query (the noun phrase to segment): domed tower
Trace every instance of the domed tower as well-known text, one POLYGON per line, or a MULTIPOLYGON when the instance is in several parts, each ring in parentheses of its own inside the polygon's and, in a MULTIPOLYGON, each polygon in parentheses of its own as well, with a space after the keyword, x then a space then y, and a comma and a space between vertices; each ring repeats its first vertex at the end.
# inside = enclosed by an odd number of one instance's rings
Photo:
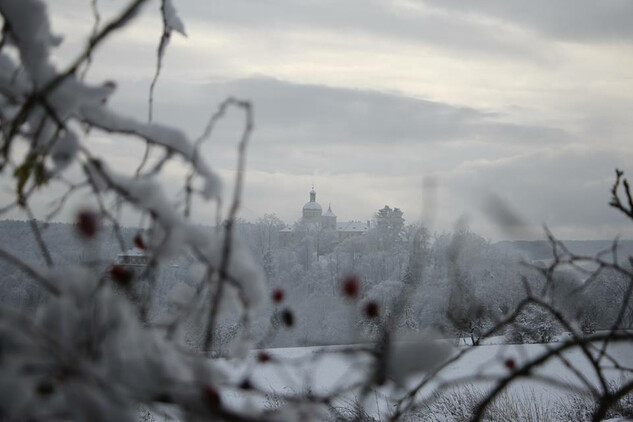
POLYGON ((335 231, 336 229, 337 216, 335 215, 331 209, 331 204, 330 204, 327 211, 323 214, 322 219, 322 226, 324 230, 328 230, 335 231))
POLYGON ((303 222, 309 223, 310 222, 320 222, 322 215, 322 209, 321 205, 316 202, 316 193, 313 186, 310 192, 310 201, 306 203, 303 207, 303 222))

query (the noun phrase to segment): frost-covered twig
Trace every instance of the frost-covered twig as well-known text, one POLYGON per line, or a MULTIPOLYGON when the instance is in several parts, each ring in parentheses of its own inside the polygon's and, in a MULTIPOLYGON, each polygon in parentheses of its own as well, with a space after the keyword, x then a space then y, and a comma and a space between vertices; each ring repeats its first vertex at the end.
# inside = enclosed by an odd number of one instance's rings
MULTIPOLYGON (((181 35, 186 36, 184 25, 178 16, 171 0, 161 0, 161 7, 160 7, 163 26, 162 32, 157 50, 157 58, 155 74, 150 85, 149 92, 148 122, 153 122, 153 116, 154 89, 159 77, 162 67, 162 63, 166 49, 171 37, 172 31, 179 32, 181 35)), ((137 171, 138 175, 146 160, 147 151, 137 171)), ((149 144, 146 146, 149 148, 149 144)))
POLYGON ((51 206, 54 208, 45 216, 45 221, 49 222, 61 212, 69 198, 75 193, 79 190, 83 189, 90 186, 89 182, 85 182, 77 183, 76 184, 72 183, 68 184, 66 191, 62 195, 51 202, 51 206))
MULTIPOLYGON (((246 134, 246 141, 252 131, 252 112, 249 105, 248 110, 245 106, 247 102, 238 100, 234 98, 230 97, 221 102, 215 113, 211 115, 203 132, 194 142, 193 162, 199 156, 201 146, 211 135, 218 121, 224 117, 229 107, 233 106, 239 108, 243 108, 245 112, 244 132, 242 136, 241 144, 246 134), (249 129, 249 123, 251 126, 249 129)), ((196 168, 192 166, 185 180, 185 207, 184 214, 186 218, 189 218, 191 210, 191 195, 193 191, 192 182, 196 172, 196 168)))
POLYGON ((606 334, 602 333, 584 337, 579 339, 571 339, 561 343, 538 356, 503 378, 499 381, 491 391, 477 407, 472 420, 474 422, 480 421, 484 417, 486 409, 494 399, 502 393, 512 383, 520 378, 533 376, 533 370, 549 361, 552 358, 569 349, 578 347, 581 344, 587 345, 594 342, 604 341, 608 336, 612 341, 619 342, 626 342, 630 341, 630 337, 621 333, 616 333, 612 335, 610 333, 606 334))
MULTIPOLYGON (((101 16, 99 10, 98 4, 98 0, 91 0, 91 8, 93 16, 94 21, 93 26, 91 33, 91 38, 93 38, 97 35, 99 26, 101 20, 101 16)), ((80 80, 84 80, 90 67, 92 63, 92 55, 90 52, 86 60, 86 64, 80 76, 80 80)))
MULTIPOLYGON (((24 367, 45 393, 53 388, 61 391, 59 400, 36 401, 46 412, 53 401, 65 419, 86 419, 97 410, 106 412, 110 420, 124 420, 139 403, 172 406, 193 419, 258 420, 269 418, 295 420, 314 410, 336 417, 341 403, 353 402, 358 416, 372 414, 370 408, 380 397, 394 407, 390 414, 378 408, 376 418, 404 419, 411 410, 437 399, 437 395, 422 397, 429 388, 440 395, 465 382, 493 383, 493 390, 482 399, 474 417, 481 420, 489 405, 517 380, 525 378, 593 396, 600 407, 595 418, 633 388, 624 383, 617 391, 609 388, 606 369, 632 370, 606 348, 611 343, 631 343, 631 334, 621 330, 633 287, 633 272, 618 262, 617 244, 593 257, 576 256, 546 228, 554 259, 551 264, 537 269, 541 278, 533 284, 525 276, 521 280, 526 293, 505 310, 489 310, 470 282, 470 274, 460 267, 461 244, 467 233, 457 233, 448 249, 451 288, 447 320, 471 337, 472 343, 456 350, 439 341, 408 344, 397 341, 398 325, 419 286, 404 287, 389 313, 374 302, 364 309, 364 316, 379 328, 371 343, 319 351, 300 358, 282 359, 262 350, 246 356, 253 347, 249 325, 268 296, 257 260, 237 236, 236 223, 243 196, 247 150, 253 127, 253 110, 250 102, 231 97, 219 104, 199 138, 191 140, 182 131, 153 121, 154 92, 172 30, 185 32, 170 0, 161 1, 163 29, 157 52, 157 64, 149 95, 148 122, 141 122, 111 109, 106 102, 117 86, 112 80, 94 87, 83 80, 97 46, 137 15, 143 0, 131 1, 118 17, 101 27, 96 0, 92 4, 96 22, 86 47, 69 66, 60 71, 50 62, 49 49, 61 41, 51 33, 45 5, 39 0, 0 1, 5 27, 0 47, 5 65, 0 73, 0 117, 3 133, 4 168, 14 170, 17 181, 16 198, 8 207, 22 206, 35 228, 36 241, 51 268, 41 272, 10 253, 0 250, 0 257, 26 272, 53 295, 41 303, 35 316, 0 317, 0 334, 10 336, 18 352, 8 354, 12 366, 1 367, 16 386, 25 380, 24 367), (135 242, 147 264, 133 276, 119 263, 90 257, 77 266, 55 266, 28 203, 34 193, 45 188, 45 182, 59 180, 72 162, 81 164, 87 181, 68 184, 47 220, 57 215, 77 189, 90 186, 97 210, 82 213, 83 222, 77 226, 86 242, 97 234, 99 218, 111 222, 123 253, 127 248, 120 228, 121 208, 128 205, 140 215, 141 228, 135 242), (572 337, 532 358, 527 355, 524 364, 509 360, 500 376, 480 372, 448 381, 444 374, 477 349, 471 346, 511 328, 529 326, 522 316, 538 310, 567 331, 572 337), (562 267, 573 268, 588 279, 573 294, 583 293, 607 270, 628 281, 615 321, 609 332, 586 336, 552 297, 557 285, 556 277, 562 267), (220 179, 201 152, 202 145, 231 106, 244 112, 244 125, 239 138, 236 178, 226 220, 208 233, 189 221, 193 199, 197 195, 222 207, 220 179), (128 135, 162 153, 150 169, 142 172, 148 149, 135 175, 114 170, 105 157, 95 158, 79 126, 114 135, 128 135), (184 255, 201 266, 194 285, 164 320, 151 319, 150 306, 162 299, 155 290, 156 273, 168 258, 184 255), (302 380, 308 390, 278 394, 283 407, 271 411, 234 409, 222 401, 225 393, 262 401, 268 391, 251 377, 256 365, 270 365, 280 379, 295 384, 302 380), (239 332, 227 357, 240 358, 245 370, 235 379, 221 360, 209 359, 209 351, 222 350, 218 330, 229 297, 239 305, 239 332), (348 359, 349 367, 328 391, 313 391, 315 375, 296 376, 305 366, 314 366, 333 356, 348 359), (158 178, 173 157, 182 158, 188 171, 184 179, 184 203, 174 205, 158 178), (558 358, 581 384, 575 385, 533 371, 558 358), (203 320, 196 348, 182 345, 179 331, 190 317, 203 320), (23 163, 16 164, 11 142, 26 139, 30 148, 23 163), (593 369, 586 375, 563 352, 579 350, 593 369), (16 48, 19 55, 4 55, 7 48, 16 48), (143 282, 149 286, 144 292, 133 291, 143 282), (419 377, 411 385, 403 381, 411 375, 419 377), (595 272, 584 267, 586 262, 597 265, 595 272), (193 184, 200 181, 203 185, 199 191, 193 184)), ((633 202, 626 179, 618 171, 612 193, 615 208, 633 217, 633 202)), ((344 292, 351 309, 364 304, 359 296, 359 280, 352 277, 344 292)), ((276 315, 286 329, 295 325, 295 314, 284 304, 276 315)), ((14 415, 38 418, 40 410, 22 406, 14 415)), ((272 298, 277 306, 283 298, 283 291, 272 298)))
POLYGON ((54 264, 48 247, 43 239, 38 223, 27 202, 23 199, 20 204, 21 208, 25 211, 29 219, 29 223, 36 242, 45 261, 48 266, 52 267, 54 264))
POLYGON ((234 189, 232 200, 224 230, 224 239, 223 239, 221 260, 218 271, 217 283, 209 313, 209 320, 206 333, 204 345, 204 350, 208 351, 213 341, 213 335, 215 328, 215 321, 219 312, 220 302, 224 293, 223 291, 231 258, 234 239, 233 238, 233 228, 236 216, 241 203, 245 168, 246 164, 246 151, 253 127, 253 116, 251 104, 248 102, 231 99, 224 104, 234 104, 244 110, 245 116, 245 124, 241 138, 238 145, 238 159, 234 189))
MULTIPOLYGON (((178 16, 170 0, 161 0, 161 13, 163 25, 163 29, 157 51, 157 60, 155 73, 149 88, 148 111, 148 121, 150 124, 153 120, 154 91, 162 68, 162 63, 165 52, 173 31, 179 32, 184 36, 186 36, 184 25, 178 16)), ((136 171, 136 175, 139 175, 148 160, 152 145, 148 142, 146 142, 144 154, 136 171)))
POLYGON ((13 119, 2 147, 2 154, 5 161, 9 157, 11 144, 20 127, 26 122, 33 108, 43 101, 66 80, 77 71, 80 66, 91 56, 94 49, 114 31, 125 25, 137 14, 140 7, 146 0, 136 0, 130 3, 119 16, 109 22, 95 36, 91 37, 86 48, 63 72, 57 73, 48 60, 48 48, 59 41, 50 32, 45 6, 37 0, 23 0, 20 5, 9 2, 0 3, 0 12, 9 24, 13 39, 16 40, 23 64, 34 88, 13 119), (18 22, 26 16, 31 20, 30 25, 15 25, 11 22, 18 22), (38 33, 28 32, 31 27, 40 28, 38 33))

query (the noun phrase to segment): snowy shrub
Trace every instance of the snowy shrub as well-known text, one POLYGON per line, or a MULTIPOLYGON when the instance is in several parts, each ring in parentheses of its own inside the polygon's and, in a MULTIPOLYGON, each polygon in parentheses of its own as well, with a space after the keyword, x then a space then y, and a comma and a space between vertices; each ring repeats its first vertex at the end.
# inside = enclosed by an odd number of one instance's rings
MULTIPOLYGON (((592 421, 598 405, 595 400, 590 396, 586 394, 576 393, 565 394, 556 401, 553 406, 553 413, 558 420, 588 421, 592 421)), ((615 402, 606 413, 605 419, 621 419, 630 420, 633 416, 633 393, 629 393, 615 402)), ((611 380, 608 386, 611 392, 617 391, 622 385, 611 380)))
POLYGON ((569 394, 560 399, 555 405, 554 411, 558 420, 581 421, 590 421, 595 411, 596 404, 593 398, 578 394, 569 394))
MULTIPOLYGON (((149 122, 141 122, 109 106, 108 100, 117 90, 117 82, 87 83, 84 77, 96 49, 123 28, 133 24, 147 0, 131 0, 112 20, 96 23, 92 34, 72 62, 58 69, 52 51, 64 41, 52 29, 46 4, 39 0, 0 0, 3 28, 0 43, 0 171, 10 176, 15 185, 14 199, 1 210, 19 209, 27 216, 39 259, 30 259, 34 251, 0 250, 2 262, 19 270, 16 279, 3 279, 2 289, 13 303, 0 306, 0 420, 150 421, 163 412, 178 420, 296 420, 313 419, 398 420, 418 409, 460 420, 522 418, 521 400, 504 400, 510 387, 518 378, 533 377, 537 369, 571 349, 583 352, 602 385, 595 388, 577 370, 574 375, 595 393, 591 414, 596 421, 616 411, 629 416, 631 383, 605 388, 607 371, 622 368, 610 352, 611 344, 631 344, 631 335, 622 330, 630 316, 633 275, 615 259, 575 256, 548 232, 555 260, 549 265, 534 268, 542 283, 523 285, 525 296, 493 300, 487 282, 500 284, 493 268, 484 264, 490 243, 462 227, 429 250, 421 237, 408 249, 403 244, 403 212, 386 207, 377 213, 378 228, 366 237, 350 239, 332 249, 329 259, 321 261, 311 233, 306 233, 298 248, 275 257, 270 254, 278 221, 271 217, 262 220, 257 242, 245 243, 236 235, 244 181, 246 154, 254 122, 251 103, 231 97, 219 104, 199 139, 190 139, 182 130, 152 121, 153 92, 171 36, 186 31, 172 0, 161 0, 162 33, 158 44, 156 73, 150 89, 149 122), (483 375, 476 370, 451 393, 444 372, 475 348, 456 349, 437 336, 402 337, 398 327, 418 328, 415 317, 425 313, 414 300, 429 292, 438 293, 441 309, 453 328, 476 344, 511 327, 523 341, 550 342, 564 329, 570 336, 520 364, 506 358, 503 373, 495 375, 493 388, 478 391, 468 386, 483 375), (577 310, 565 291, 551 288, 556 270, 583 261, 617 272, 622 282, 616 316, 608 330, 585 337, 568 314, 577 310), (51 248, 31 207, 36 194, 54 184, 65 187, 49 220, 78 192, 90 196, 92 205, 78 211, 74 227, 77 261, 62 260, 51 248), (236 109, 245 119, 237 137, 238 162, 232 195, 223 194, 222 181, 200 148, 229 109, 236 109), (159 153, 142 157, 137 169, 124 169, 91 151, 90 134, 109 135, 114 142, 139 142, 159 153), (340 347, 316 350, 305 358, 285 359, 264 349, 299 326, 307 343, 311 336, 322 342, 339 334, 340 347), (124 255, 133 245, 140 251, 139 271, 130 271, 128 263, 103 259, 96 253, 107 231, 124 255), (338 359, 347 369, 330 390, 314 382, 319 369, 307 374, 300 371, 327 359, 338 359), (181 199, 175 202, 166 194, 161 175, 174 159, 186 167, 181 199), (190 221, 193 206, 201 201, 217 204, 217 226, 206 230, 190 221), (250 379, 260 370, 285 380, 304 379, 302 388, 271 389, 250 379), (121 207, 134 211, 142 223, 133 236, 119 225, 121 207), (272 282, 276 289, 269 293, 266 276, 274 278, 281 259, 292 269, 272 282), (187 266, 188 277, 168 269, 171 258, 187 266), (71 168, 79 170, 78 180, 67 181, 71 168), (36 295, 20 284, 33 283, 36 295), (384 406, 373 405, 379 395, 384 406), (425 397, 429 384, 436 388, 425 397)), ((633 201, 627 180, 618 170, 610 204, 633 220, 633 201)), ((537 380, 558 385, 559 380, 542 376, 537 380)))
POLYGON ((548 343, 556 339, 556 336, 562 333, 561 326, 551 314, 537 305, 531 304, 524 308, 522 312, 517 317, 515 323, 508 327, 506 334, 506 341, 511 344, 522 343, 548 343))
POLYGON ((600 311, 596 305, 592 303, 588 303, 577 310, 576 318, 578 322, 580 329, 583 334, 593 334, 598 329, 600 321, 600 311))
POLYGON ((378 422, 379 420, 366 410, 357 397, 352 398, 333 405, 335 416, 330 420, 333 422, 340 422, 354 420, 352 421, 367 422, 378 422))
MULTIPOLYGON (((232 210, 222 231, 204 233, 188 221, 190 197, 194 195, 204 200, 221 199, 221 181, 198 151, 199 142, 191 141, 179 130, 156 123, 141 123, 108 107, 107 99, 116 90, 116 83, 108 80, 101 85, 89 85, 79 77, 78 70, 87 63, 93 50, 117 30, 131 23, 145 1, 130 2, 115 19, 98 27, 85 48, 68 67, 60 71, 51 62, 51 49, 63 41, 52 33, 45 4, 37 0, 11 1, 0 1, 0 12, 4 19, 0 77, 3 122, 11 118, 9 126, 3 126, 2 169, 11 166, 16 182, 16 204, 30 214, 29 201, 32 194, 54 180, 58 180, 71 163, 79 163, 86 179, 78 185, 92 190, 100 209, 79 212, 75 229, 87 252, 82 265, 56 267, 44 241, 38 243, 49 269, 33 268, 8 252, 2 256, 22 268, 48 295, 32 318, 10 309, 1 310, 1 407, 4 417, 17 420, 57 417, 85 420, 135 420, 137 403, 166 402, 180 407, 190 414, 223 413, 228 411, 219 406, 219 386, 228 374, 213 361, 203 357, 222 341, 214 341, 217 319, 232 301, 242 308, 241 342, 250 344, 250 314, 266 301, 264 276, 250 253, 237 240, 231 230, 240 195, 241 175, 238 179, 232 210), (136 242, 148 258, 148 265, 139 273, 133 273, 115 264, 105 271, 89 261, 92 240, 104 229, 103 218, 119 231, 118 223, 103 202, 105 195, 114 195, 149 218, 150 225, 136 242), (163 261, 185 250, 193 254, 204 268, 195 294, 161 322, 151 323, 157 273, 163 261), (132 176, 114 170, 108 163, 92 155, 83 138, 87 129, 118 134, 132 134, 149 145, 164 149, 165 156, 148 171, 132 176), (178 156, 191 167, 191 175, 186 179, 187 195, 184 214, 167 199, 156 176, 166 161, 178 156), (199 356, 195 358, 180 344, 180 322, 197 312, 206 322, 199 356), (17 143, 26 141, 30 149, 20 163, 13 153, 17 143), (210 297, 214 300, 201 308, 194 302, 210 297), (122 294, 133 282, 132 295, 122 294), (32 399, 37 405, 25 405, 32 399)), ((184 27, 169 0, 163 1, 164 35, 157 55, 160 62, 171 31, 184 32, 184 27)), ((221 105, 207 132, 229 106, 244 110, 245 124, 241 145, 244 150, 252 127, 250 103, 231 98, 221 105)), ((42 240, 37 221, 33 220, 33 232, 42 240)), ((126 240, 119 236, 123 253, 126 240)))
MULTIPOLYGON (((477 405, 484 399, 487 393, 485 389, 472 384, 468 384, 446 391, 436 393, 430 404, 414 413, 411 420, 427 420, 437 422, 464 422, 472 420, 475 415, 477 405)), ((554 420, 550 404, 533 389, 522 389, 515 392, 508 392, 495 399, 486 412, 482 420, 493 422, 512 422, 516 421, 535 422, 544 422, 554 420)))

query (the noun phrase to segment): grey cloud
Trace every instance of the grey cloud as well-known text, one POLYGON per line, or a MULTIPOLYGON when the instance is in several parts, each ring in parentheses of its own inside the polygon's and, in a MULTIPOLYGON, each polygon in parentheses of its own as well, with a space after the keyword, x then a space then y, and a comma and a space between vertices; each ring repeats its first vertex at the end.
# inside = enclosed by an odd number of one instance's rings
POLYGON ((213 24, 261 30, 265 32, 285 31, 300 33, 306 29, 327 30, 341 37, 352 36, 359 33, 366 35, 389 37, 404 41, 458 50, 465 55, 481 54, 498 56, 503 55, 518 59, 547 60, 548 56, 544 51, 504 35, 498 26, 493 26, 461 16, 451 16, 446 14, 430 13, 426 10, 400 2, 373 0, 352 0, 343 2, 334 0, 314 1, 300 1, 274 0, 262 2, 226 0, 212 3, 204 2, 180 2, 180 7, 184 16, 196 17, 203 16, 213 24))
MULTIPOLYGON (((264 171, 283 170, 297 175, 320 171, 332 174, 369 171, 381 174, 413 174, 422 171, 439 171, 454 167, 463 161, 486 157, 496 158, 537 146, 565 144, 573 139, 562 129, 506 123, 502 114, 393 94, 313 85, 300 85, 262 77, 203 85, 174 82, 159 84, 156 92, 155 115, 156 120, 184 129, 193 138, 198 136, 210 115, 221 100, 231 95, 252 100, 255 107, 255 129, 249 153, 249 166, 264 171)), ((219 125, 203 151, 216 164, 228 169, 235 163, 235 146, 242 122, 242 114, 232 111, 219 125)), ((141 118, 146 118, 148 81, 127 82, 113 98, 113 107, 141 118)))
POLYGON ((592 147, 570 146, 561 149, 540 151, 506 159, 466 163, 444 177, 445 185, 452 197, 464 199, 461 206, 472 205, 487 197, 486 193, 492 191, 524 216, 528 217, 536 228, 545 223, 566 238, 608 238, 620 232, 630 234, 630 222, 608 206, 610 194, 609 190, 614 179, 614 168, 631 162, 632 156, 631 151, 592 147))
MULTIPOLYGON (((374 0, 359 0, 339 1, 331 0, 313 1, 275 0, 261 1, 239 0, 221 0, 215 1, 181 0, 174 3, 186 25, 192 28, 197 24, 235 33, 249 31, 274 41, 280 32, 285 37, 299 40, 306 31, 325 31, 336 39, 359 35, 394 39, 400 41, 456 50, 465 56, 478 55, 510 57, 515 60, 529 60, 546 61, 551 58, 547 51, 505 35, 498 26, 471 19, 465 16, 442 13, 431 13, 426 9, 397 2, 374 0)), ((70 15, 87 23, 93 19, 88 7, 81 15, 76 12, 77 4, 68 0, 60 0, 50 6, 58 13, 70 15)), ((105 16, 111 16, 121 9, 123 2, 100 2, 99 6, 105 16)), ((144 13, 158 17, 159 4, 150 3, 145 8, 144 13)), ((190 35, 195 36, 193 28, 190 35)))
MULTIPOLYGON (((537 49, 520 44, 504 36, 503 27, 479 18, 492 17, 506 23, 515 24, 554 38, 582 41, 620 41, 631 42, 633 38, 633 3, 629 0, 565 0, 549 1, 493 0, 466 1, 460 0, 414 0, 407 2, 372 0, 349 0, 344 2, 333 0, 269 0, 265 1, 237 0, 200 1, 196 0, 176 0, 174 4, 186 23, 197 20, 209 25, 263 30, 262 36, 278 30, 300 31, 306 28, 334 30, 342 36, 352 35, 356 32, 376 34, 471 51, 540 55, 537 49), (434 10, 445 13, 429 13, 434 10)), ((57 0, 47 2, 54 12, 67 15, 91 25, 92 16, 88 2, 79 5, 73 0, 57 0)), ((98 2, 103 19, 112 16, 125 5, 124 1, 98 2)), ((159 2, 150 2, 143 12, 158 16, 159 2)))
POLYGON ((457 0, 422 0, 428 5, 453 12, 459 15, 469 14, 490 16, 525 27, 551 37, 574 41, 622 41, 631 42, 633 38, 633 2, 626 0, 605 0, 601 1, 589 0, 524 1, 520 0, 483 0, 474 2, 457 0))
MULTIPOLYGON (((201 51, 209 62, 195 61, 170 49, 156 93, 156 120, 179 127, 196 137, 219 102, 230 94, 254 100, 256 127, 248 159, 254 187, 248 186, 247 208, 255 218, 264 212, 280 212, 290 219, 297 214, 310 182, 318 182, 323 200, 332 201, 340 215, 357 216, 390 202, 406 209, 408 221, 419 205, 419 184, 424 171, 440 172, 449 198, 463 198, 466 203, 439 203, 446 220, 471 207, 483 190, 493 190, 535 223, 545 222, 580 237, 606 237, 629 225, 606 205, 614 166, 628 167, 633 157, 628 151, 563 146, 577 140, 559 128, 515 123, 501 110, 491 111, 408 97, 402 93, 386 93, 290 83, 272 79, 254 78, 206 84, 170 79, 170 70, 178 66, 203 67, 216 60, 214 76, 232 74, 221 59, 242 52, 234 43, 253 45, 251 36, 262 36, 272 47, 270 51, 322 34, 325 42, 336 42, 359 35, 372 42, 406 41, 456 50, 459 60, 471 54, 488 54, 503 58, 543 58, 556 44, 507 36, 503 23, 512 23, 556 39, 586 41, 632 40, 631 3, 617 0, 562 0, 555 2, 520 2, 508 0, 467 2, 448 0, 422 2, 442 11, 430 14, 400 7, 402 3, 352 0, 348 2, 271 0, 267 1, 221 0, 215 2, 174 0, 194 40, 195 29, 207 25, 233 35, 223 52, 201 51)), ((157 1, 147 5, 144 28, 152 28, 124 47, 125 33, 115 36, 97 55, 89 77, 118 79, 120 88, 111 102, 117 110, 147 119, 147 94, 160 32, 157 1), (118 54, 104 54, 114 48, 118 54)), ((213 166, 228 175, 235 162, 235 144, 241 122, 239 113, 231 112, 203 149, 213 166)), ((81 20, 81 33, 89 34, 91 23, 89 3, 66 0, 48 2, 60 13, 70 13, 67 23, 81 20)), ((116 144, 96 146, 93 138, 86 145, 112 159, 142 155, 142 142, 116 138, 116 144)), ((621 113, 628 108, 609 98, 594 106, 603 113, 591 113, 596 130, 581 130, 583 139, 600 135, 615 125, 606 119, 614 108, 621 113)), ((121 1, 98 2, 106 19, 127 2, 121 1)), ((169 174, 171 191, 177 191, 176 175, 169 174)), ((209 218, 206 207, 198 218, 209 218)), ((60 56, 74 58, 74 54, 60 52, 60 56)), ((611 143, 611 135, 602 137, 611 143)))
MULTIPOLYGON (((286 146, 291 145, 335 145, 339 144, 388 145, 443 142, 448 141, 476 141, 496 143, 560 143, 572 139, 565 131, 557 128, 506 123, 501 120, 502 115, 484 110, 450 105, 445 103, 407 97, 399 94, 389 94, 373 91, 298 84, 265 78, 252 78, 221 83, 217 83, 199 88, 188 107, 165 100, 157 106, 157 112, 163 111, 164 116, 179 121, 191 120, 191 109, 209 109, 203 104, 214 104, 231 95, 252 100, 256 108, 257 139, 262 143, 286 146)), ((239 124, 239 120, 233 120, 226 125, 233 128, 239 124)))

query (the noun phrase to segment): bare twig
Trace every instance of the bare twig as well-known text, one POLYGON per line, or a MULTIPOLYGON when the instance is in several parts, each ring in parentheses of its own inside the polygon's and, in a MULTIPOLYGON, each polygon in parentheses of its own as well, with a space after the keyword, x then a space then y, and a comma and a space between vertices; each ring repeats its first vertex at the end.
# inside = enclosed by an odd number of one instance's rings
POLYGON ((209 321, 205 338, 204 346, 204 350, 209 350, 213 340, 213 333, 215 329, 215 321, 219 312, 220 302, 223 292, 223 285, 227 277, 231 256, 233 241, 233 228, 235 220, 241 201, 246 160, 246 150, 251 133, 253 129, 253 114, 251 104, 246 101, 233 100, 236 106, 243 108, 245 115, 245 125, 238 146, 238 158, 236 178, 235 183, 231 206, 224 230, 224 237, 221 260, 218 272, 218 284, 209 314, 209 321))

